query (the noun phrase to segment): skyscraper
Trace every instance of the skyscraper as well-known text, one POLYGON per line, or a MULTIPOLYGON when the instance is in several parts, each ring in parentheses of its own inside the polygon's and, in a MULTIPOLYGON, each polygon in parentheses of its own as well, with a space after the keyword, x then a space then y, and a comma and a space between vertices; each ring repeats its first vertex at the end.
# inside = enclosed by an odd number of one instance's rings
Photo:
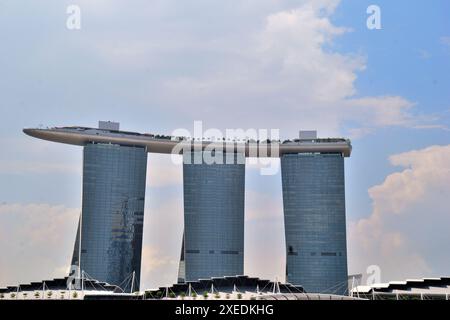
MULTIPOLYGON (((244 220, 245 156, 241 154, 227 154, 232 160, 233 164, 226 164, 227 153, 215 153, 216 159, 222 159, 223 164, 218 163, 210 164, 205 163, 204 156, 211 154, 200 152, 189 152, 184 154, 183 174, 184 178, 184 217, 185 227, 183 249, 185 281, 193 281, 213 277, 242 275, 244 266, 244 220), (192 161, 197 155, 202 161, 197 164, 192 161)), ((179 275, 179 282, 183 277, 179 275)))
POLYGON ((143 229, 147 152, 145 148, 107 144, 88 143, 84 148, 82 216, 79 224, 72 262, 76 266, 80 265, 83 272, 88 276, 101 281, 120 286, 126 291, 130 290, 131 281, 126 281, 126 277, 130 280, 133 272, 135 273, 135 280, 134 288, 138 289, 140 273, 143 229), (78 245, 81 241, 81 251, 78 245), (81 261, 78 259, 81 252, 81 261))
POLYGON ((296 285, 302 285, 307 292, 344 294, 347 289, 347 262, 346 239, 345 200, 344 169, 344 156, 340 153, 296 153, 294 154, 286 154, 281 157, 283 198, 285 229, 287 262, 286 272, 287 282, 296 285))

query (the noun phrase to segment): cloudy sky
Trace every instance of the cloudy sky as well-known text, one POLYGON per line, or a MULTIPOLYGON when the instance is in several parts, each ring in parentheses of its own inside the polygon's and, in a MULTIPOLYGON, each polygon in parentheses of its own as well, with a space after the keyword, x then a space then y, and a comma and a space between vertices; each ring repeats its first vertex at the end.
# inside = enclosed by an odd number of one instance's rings
MULTIPOLYGON (((110 0, 34 1, 0 0, 0 274, 0 286, 66 275, 81 206, 81 148, 31 139, 22 133, 22 127, 66 125, 96 126, 98 120, 117 120, 125 130, 169 134, 179 128, 193 129, 194 120, 202 120, 205 128, 280 129, 282 138, 297 136, 299 129, 317 129, 320 136, 343 136, 352 138, 354 150, 352 157, 346 161, 346 193, 350 273, 365 273, 368 266, 379 265, 383 282, 413 277, 449 275, 450 215, 448 202, 450 192, 450 3, 446 0, 419 1, 359 0, 189 0, 114 1, 110 0), (374 2, 381 8, 382 30, 368 30, 366 8, 374 2), (67 6, 77 4, 81 10, 81 30, 71 30, 66 27, 67 6)), ((142 287, 166 285, 176 281, 183 225, 182 168, 172 164, 166 156, 149 155, 142 276, 142 287)), ((262 177, 256 168, 247 168, 246 176, 245 274, 284 280, 284 240, 280 174, 262 177)))

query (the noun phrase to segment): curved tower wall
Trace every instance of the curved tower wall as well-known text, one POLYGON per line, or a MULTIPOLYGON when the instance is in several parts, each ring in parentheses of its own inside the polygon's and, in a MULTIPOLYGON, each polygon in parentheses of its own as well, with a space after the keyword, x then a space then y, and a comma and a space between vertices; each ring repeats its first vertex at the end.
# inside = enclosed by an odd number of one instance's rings
POLYGON ((341 154, 288 154, 281 157, 283 199, 287 260, 286 281, 295 285, 302 285, 306 292, 345 294, 347 289, 347 260, 346 237, 345 200, 344 169, 344 159, 341 154))
POLYGON ((184 263, 185 281, 192 281, 213 277, 242 275, 244 270, 244 223, 245 159, 243 154, 234 154, 234 164, 226 164, 226 154, 219 153, 215 154, 216 159, 222 158, 224 164, 208 164, 203 160, 197 164, 190 161, 199 156, 202 160, 206 152, 192 152, 184 154, 183 176, 184 180, 184 221, 185 225, 184 238, 184 263))
MULTIPOLYGON (((108 144, 89 144, 84 147, 83 174, 83 186, 81 244, 81 270, 85 271, 87 275, 97 280, 120 286, 126 291, 130 290, 131 281, 125 282, 123 281, 135 271, 135 290, 139 289, 144 211, 144 204, 146 180, 147 152, 145 148, 114 145, 108 144)), ((79 247, 79 231, 78 229, 72 264, 78 266, 79 247)))

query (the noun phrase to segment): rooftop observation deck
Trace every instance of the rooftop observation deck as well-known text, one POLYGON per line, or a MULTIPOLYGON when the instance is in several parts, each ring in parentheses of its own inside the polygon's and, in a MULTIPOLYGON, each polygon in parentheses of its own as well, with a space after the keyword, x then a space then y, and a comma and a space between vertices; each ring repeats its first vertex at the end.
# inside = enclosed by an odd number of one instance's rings
POLYGON ((157 134, 140 133, 116 130, 81 127, 74 127, 34 128, 23 129, 24 133, 33 137, 45 140, 67 144, 83 146, 89 143, 106 143, 122 145, 145 147, 149 153, 158 153, 169 154, 176 153, 181 154, 187 150, 197 151, 198 150, 223 150, 227 152, 244 152, 246 157, 278 157, 284 154, 305 153, 340 153, 346 157, 350 157, 352 149, 350 140, 341 138, 332 138, 298 139, 281 141, 277 140, 272 140, 256 141, 251 139, 237 140, 230 140, 224 138, 220 140, 214 140, 206 138, 199 139, 161 135, 157 134))

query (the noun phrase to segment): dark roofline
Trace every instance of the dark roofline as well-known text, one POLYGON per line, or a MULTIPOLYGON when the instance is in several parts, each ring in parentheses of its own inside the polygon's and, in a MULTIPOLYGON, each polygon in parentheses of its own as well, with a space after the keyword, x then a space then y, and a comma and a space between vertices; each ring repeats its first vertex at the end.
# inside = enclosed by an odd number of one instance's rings
MULTIPOLYGON (((199 294, 201 294, 206 291, 209 292, 211 289, 212 284, 215 290, 222 292, 231 292, 235 285, 239 291, 247 289, 255 290, 258 285, 260 290, 266 290, 272 288, 275 284, 275 282, 255 277, 243 276, 227 276, 225 277, 216 277, 209 279, 201 279, 197 281, 191 281, 184 283, 177 283, 168 288, 170 293, 171 291, 177 295, 183 293, 187 293, 189 288, 190 283, 191 288, 199 294)), ((303 287, 299 286, 295 286, 288 283, 280 284, 279 285, 281 293, 305 293, 303 287)), ((163 293, 167 291, 167 287, 159 287, 158 289, 146 290, 146 293, 150 296, 156 297, 158 292, 163 293)))

